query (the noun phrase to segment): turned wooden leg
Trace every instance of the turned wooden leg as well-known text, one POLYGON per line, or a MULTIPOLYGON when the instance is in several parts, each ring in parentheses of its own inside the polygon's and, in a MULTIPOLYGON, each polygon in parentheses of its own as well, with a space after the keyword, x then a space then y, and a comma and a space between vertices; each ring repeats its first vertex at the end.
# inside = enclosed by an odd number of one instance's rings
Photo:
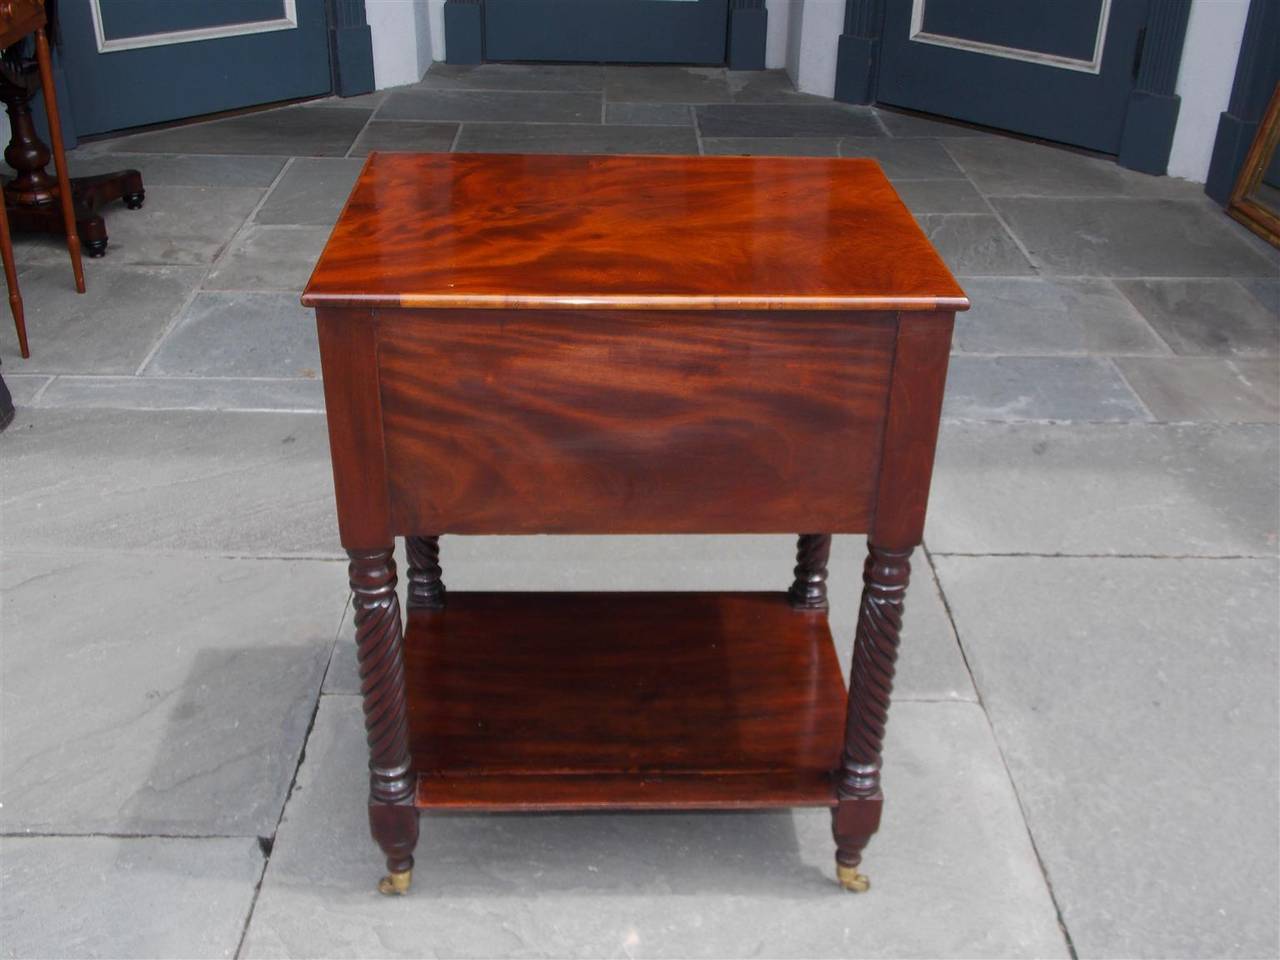
POLYGON ((858 871, 862 852, 879 825, 883 800, 880 784, 881 756, 902 622, 905 593, 909 579, 911 550, 889 551, 870 544, 863 574, 864 586, 857 625, 848 699, 845 740, 837 783, 838 806, 833 810, 833 833, 837 847, 836 861, 838 881, 848 890, 862 892, 869 888, 869 880, 858 871))
POLYGON ((794 569, 794 581, 788 592, 792 606, 801 609, 824 610, 828 608, 826 580, 828 576, 827 568, 832 541, 831 534, 800 534, 797 545, 797 564, 794 569))
POLYGON ((0 257, 3 261, 3 268, 6 281, 11 312, 14 319, 21 356, 25 359, 30 357, 24 314, 24 306, 20 291, 7 215, 0 200, 0 257))
POLYGON ((38 28, 35 32, 36 49, 59 191, 58 201, 62 212, 67 246, 73 269, 73 276, 77 292, 82 293, 86 291, 81 255, 81 247, 76 225, 73 196, 61 132, 61 127, 53 78, 49 45, 44 28, 38 28))
POLYGON ((408 559, 408 577, 409 583, 407 601, 408 609, 442 609, 445 603, 445 586, 442 579, 442 569, 439 562, 439 536, 411 536, 406 538, 406 551, 408 559))
POLYGON ((365 721, 370 757, 369 817, 372 835, 384 853, 389 873, 377 886, 383 894, 402 894, 408 892, 414 860, 412 855, 418 839, 418 814, 414 804, 416 784, 409 753, 407 707, 401 621, 392 548, 382 550, 348 551, 350 584, 354 595, 354 616, 365 721))

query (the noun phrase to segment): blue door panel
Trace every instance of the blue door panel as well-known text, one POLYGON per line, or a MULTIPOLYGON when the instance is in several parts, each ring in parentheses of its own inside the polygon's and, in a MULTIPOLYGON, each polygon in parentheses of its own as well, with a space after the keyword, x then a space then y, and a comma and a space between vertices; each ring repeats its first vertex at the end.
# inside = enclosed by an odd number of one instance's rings
POLYGON ((716 64, 725 63, 728 8, 728 0, 485 0, 484 16, 485 59, 508 60, 716 64))
MULTIPOLYGON (((1130 94, 1133 89, 1135 57, 1147 11, 1147 0, 1112 0, 1105 42, 1098 72, 910 40, 912 0, 887 0, 877 98, 881 102, 1018 132, 1109 153, 1118 153, 1130 94)), ((1008 40, 1015 36, 1037 43, 1035 21, 1053 23, 1053 17, 1076 10, 1075 3, 1056 0, 1025 1, 1008 6, 1005 18, 1023 17, 1022 25, 1004 24, 999 30, 975 17, 967 26, 954 19, 953 28, 1002 45, 1017 46, 1008 40), (1004 40, 985 39, 1002 35, 1004 40)), ((991 4, 987 0, 967 0, 963 5, 942 4, 953 19, 991 4)), ((1092 41, 1085 57, 1076 56, 1085 46, 1077 36, 1070 55, 1082 61, 1092 57, 1092 41)), ((925 14, 938 0, 925 0, 925 14)), ((1061 52, 1031 49, 1030 54, 1061 52)))
POLYGON ((1092 57, 1095 45, 1096 29, 1105 0, 1054 0, 1034 6, 1023 0, 927 0, 923 11, 922 26, 924 31, 986 43, 1087 60, 1092 57))
POLYGON ((108 40, 225 25, 268 21, 282 18, 285 13, 283 0, 158 0, 98 0, 104 35, 108 40))
MULTIPOLYGON (((174 120, 269 102, 321 95, 332 90, 325 0, 296 0, 297 26, 292 28, 99 52, 89 0, 60 3, 61 52, 77 133, 84 135, 174 120)), ((220 4, 182 0, 101 0, 104 32, 108 41, 144 37, 155 34, 280 18, 281 0, 236 0, 237 17, 231 19, 220 4), (185 21, 176 17, 182 9, 193 14, 185 21), (120 16, 131 10, 138 16, 134 21, 120 16)))

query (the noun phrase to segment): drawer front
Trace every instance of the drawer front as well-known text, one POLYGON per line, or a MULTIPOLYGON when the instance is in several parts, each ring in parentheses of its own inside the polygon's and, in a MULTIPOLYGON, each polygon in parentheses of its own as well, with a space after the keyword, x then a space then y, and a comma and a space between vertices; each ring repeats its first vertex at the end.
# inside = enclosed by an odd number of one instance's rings
POLYGON ((377 314, 378 364, 391 523, 398 534, 511 533, 860 532, 866 530, 875 490, 893 349, 894 315, 667 313, 663 314, 389 311, 377 314))

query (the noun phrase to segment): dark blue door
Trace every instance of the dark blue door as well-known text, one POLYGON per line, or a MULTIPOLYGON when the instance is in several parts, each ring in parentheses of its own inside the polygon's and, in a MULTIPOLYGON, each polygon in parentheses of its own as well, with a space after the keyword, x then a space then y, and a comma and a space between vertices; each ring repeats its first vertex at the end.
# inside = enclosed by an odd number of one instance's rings
POLYGON ((728 0, 484 0, 484 55, 487 60, 510 60, 716 64, 725 63, 728 0))
POLYGON ((883 102, 1113 153, 1119 152, 1130 92, 1134 89, 1135 62, 1147 13, 1147 0, 887 0, 882 38, 883 50, 877 98, 883 102))
POLYGON ((325 0, 66 0, 58 5, 62 61, 77 133, 82 135, 178 119, 257 104, 323 94, 331 89, 325 0))

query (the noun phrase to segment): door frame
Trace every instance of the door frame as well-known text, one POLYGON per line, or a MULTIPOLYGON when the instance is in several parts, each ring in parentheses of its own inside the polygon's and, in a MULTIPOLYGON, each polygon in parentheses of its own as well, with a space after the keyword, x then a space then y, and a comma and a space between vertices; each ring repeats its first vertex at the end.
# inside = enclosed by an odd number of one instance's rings
MULTIPOLYGON (((1148 3, 1139 49, 1135 50, 1134 87, 1130 93, 1117 161, 1123 166, 1160 176, 1166 172, 1181 99, 1174 93, 1192 0, 1152 0, 1148 3)), ((846 103, 869 104, 876 102, 886 0, 846 0, 844 30, 838 41, 835 98, 846 103)), ((1260 0, 1254 0, 1254 7, 1268 5, 1260 0)))
MULTIPOLYGON (((749 70, 763 70, 765 66, 765 49, 767 30, 767 13, 764 0, 728 0, 728 7, 725 63, 730 69, 749 70)), ((465 66, 486 62, 484 20, 485 0, 446 0, 444 7, 445 39, 445 63, 465 66)))
POLYGON ((1252 0, 1248 11, 1233 83, 1227 110, 1220 114, 1213 151, 1204 189, 1205 193, 1217 202, 1226 206, 1276 84, 1280 79, 1280 5, 1272 0, 1252 0))

